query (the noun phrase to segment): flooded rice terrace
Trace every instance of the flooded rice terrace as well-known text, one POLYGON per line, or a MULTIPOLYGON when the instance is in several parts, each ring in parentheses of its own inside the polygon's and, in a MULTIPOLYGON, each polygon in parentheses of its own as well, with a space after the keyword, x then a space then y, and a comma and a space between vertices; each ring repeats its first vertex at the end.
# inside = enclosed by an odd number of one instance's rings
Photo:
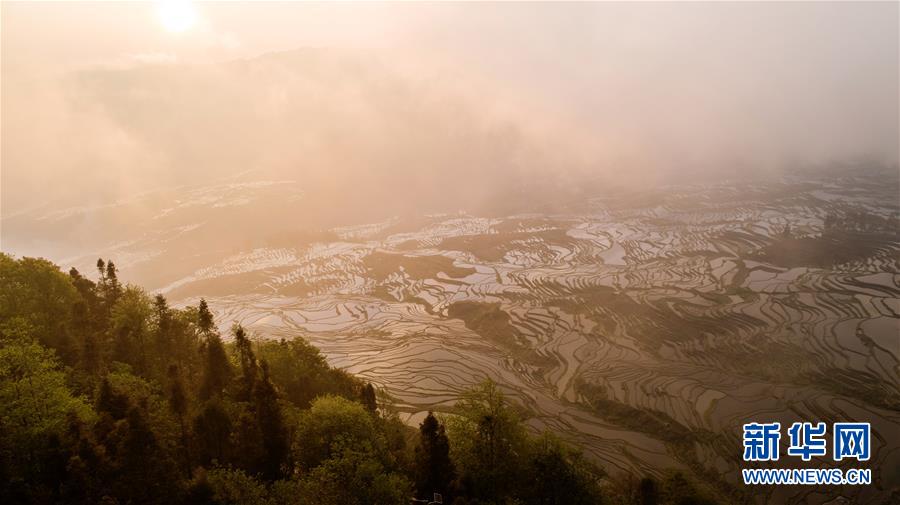
POLYGON ((488 376, 496 381, 521 405, 531 427, 556 431, 578 446, 611 473, 623 471, 654 474, 676 467, 726 491, 738 489, 742 423, 756 421, 868 421, 872 423, 875 485, 856 488, 781 488, 768 491, 772 500, 828 501, 830 492, 865 502, 884 499, 885 490, 900 484, 900 246, 896 181, 858 177, 838 180, 679 187, 650 195, 637 204, 630 198, 594 198, 571 205, 572 211, 561 215, 518 215, 496 218, 458 214, 389 221, 333 230, 338 239, 300 247, 262 248, 233 255, 168 287, 169 296, 186 304, 205 296, 224 327, 239 321, 265 339, 304 335, 327 356, 328 361, 383 388, 402 417, 415 425, 429 409, 448 413, 461 391, 488 376))

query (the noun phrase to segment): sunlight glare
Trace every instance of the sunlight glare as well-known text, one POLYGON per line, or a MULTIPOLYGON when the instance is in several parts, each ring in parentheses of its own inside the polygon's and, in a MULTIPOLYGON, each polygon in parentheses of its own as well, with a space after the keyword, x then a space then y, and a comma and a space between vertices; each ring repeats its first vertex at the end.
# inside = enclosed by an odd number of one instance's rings
POLYGON ((192 4, 189 0, 165 0, 158 3, 157 10, 160 22, 165 29, 170 32, 180 33, 186 31, 192 27, 196 20, 196 13, 192 4))

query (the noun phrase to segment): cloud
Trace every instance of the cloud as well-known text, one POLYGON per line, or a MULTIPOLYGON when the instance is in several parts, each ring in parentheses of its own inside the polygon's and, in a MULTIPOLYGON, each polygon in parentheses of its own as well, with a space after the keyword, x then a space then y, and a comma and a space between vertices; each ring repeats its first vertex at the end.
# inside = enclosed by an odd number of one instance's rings
POLYGON ((258 53, 271 46, 323 41, 354 48, 291 50, 223 62, 197 62, 176 50, 131 51, 94 65, 34 76, 3 63, 3 212, 55 200, 57 205, 110 200, 156 187, 200 183, 240 174, 301 180, 324 205, 340 205, 349 210, 428 211, 534 198, 552 188, 651 184, 685 177, 685 173, 716 178, 859 158, 896 165, 898 154, 898 61, 896 4, 763 4, 572 4, 564 5, 518 5, 367 7, 368 16, 348 24, 346 8, 287 6, 245 10, 209 7, 201 26, 209 54, 258 53), (380 40, 391 40, 392 48, 375 47, 380 40))

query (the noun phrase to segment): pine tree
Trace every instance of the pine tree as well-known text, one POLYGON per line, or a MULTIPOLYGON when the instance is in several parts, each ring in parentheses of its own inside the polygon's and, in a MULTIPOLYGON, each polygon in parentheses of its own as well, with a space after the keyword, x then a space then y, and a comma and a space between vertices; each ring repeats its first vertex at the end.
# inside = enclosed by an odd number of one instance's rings
POLYGON ((193 429, 198 450, 197 456, 202 464, 219 463, 224 463, 230 448, 230 438, 232 430, 232 421, 216 396, 207 402, 194 420, 193 429))
POLYGON ((171 356, 175 354, 173 332, 173 322, 172 313, 164 296, 158 293, 154 298, 153 303, 153 316, 155 320, 155 326, 153 334, 154 344, 154 362, 156 369, 161 371, 166 369, 167 356, 171 356))
POLYGON ((455 471, 449 453, 449 443, 444 427, 430 411, 419 427, 420 437, 420 442, 415 454, 416 462, 416 486, 419 497, 429 498, 436 492, 445 495, 450 491, 450 486, 455 477, 455 471))
POLYGON ((235 341, 235 346, 238 353, 242 374, 243 390, 241 393, 241 400, 249 400, 254 390, 257 377, 257 369, 258 367, 255 355, 252 349, 252 344, 242 326, 238 324, 232 327, 232 331, 235 341))
POLYGON ((209 310, 208 305, 205 299, 201 298, 198 309, 198 326, 202 335, 209 335, 213 330, 213 325, 214 323, 213 316, 209 310))
POLYGON ((114 299, 121 291, 121 286, 118 280, 117 275, 117 268, 111 260, 108 260, 106 264, 106 279, 108 286, 108 288, 113 295, 114 299))
POLYGON ((109 312, 115 304, 121 294, 122 289, 117 276, 117 268, 111 260, 104 263, 102 259, 98 259, 97 266, 99 273, 99 281, 98 285, 103 302, 105 313, 108 317, 109 312))
POLYGON ((179 424, 184 465, 185 470, 189 476, 190 470, 189 442, 186 421, 188 402, 181 376, 178 366, 173 364, 169 368, 168 372, 169 384, 169 405, 179 424))
POLYGON ((106 267, 105 263, 102 258, 98 258, 96 265, 98 272, 99 283, 101 284, 105 283, 106 267))
POLYGON ((219 336, 215 334, 210 334, 204 346, 205 361, 203 373, 203 379, 200 391, 200 397, 205 400, 220 394, 227 385, 231 378, 232 372, 225 348, 219 336))
POLYGON ((100 351, 100 340, 97 335, 102 335, 106 331, 107 321, 101 312, 100 300, 97 294, 97 284, 81 275, 77 269, 73 267, 69 272, 72 283, 80 294, 81 299, 74 304, 72 310, 72 326, 76 336, 80 338, 80 344, 78 366, 90 375, 94 376, 99 373, 102 366, 102 357, 100 351))
POLYGON ((262 378, 255 383, 254 398, 254 406, 263 446, 263 454, 260 466, 264 477, 271 480, 279 478, 282 474, 282 466, 288 454, 288 441, 276 390, 269 377, 267 364, 264 360, 261 364, 262 378))
POLYGON ((203 342, 201 349, 204 358, 203 375, 200 390, 200 398, 206 400, 221 393, 231 379, 232 372, 230 363, 223 343, 214 328, 213 316, 209 310, 205 300, 201 299, 197 317, 197 325, 200 331, 203 342))

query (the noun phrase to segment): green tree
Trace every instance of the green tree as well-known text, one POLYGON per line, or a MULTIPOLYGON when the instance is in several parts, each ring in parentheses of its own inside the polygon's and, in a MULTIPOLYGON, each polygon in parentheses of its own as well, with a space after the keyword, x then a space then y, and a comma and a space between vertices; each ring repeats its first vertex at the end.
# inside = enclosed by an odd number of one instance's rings
POLYGON ((307 409, 316 397, 331 394, 355 400, 359 381, 342 370, 330 368, 319 350, 299 336, 291 340, 271 341, 260 342, 257 347, 257 355, 260 360, 265 360, 269 366, 269 374, 273 383, 277 384, 284 398, 297 407, 307 409))
POLYGON ((375 421, 360 404, 340 397, 330 395, 316 399, 308 411, 303 412, 296 429, 296 438, 295 457, 302 470, 308 470, 314 468, 346 447, 373 452, 383 446, 383 440, 376 429, 375 421))
POLYGON ((205 477, 212 494, 212 503, 234 505, 262 505, 273 504, 269 497, 265 485, 255 478, 238 469, 227 469, 221 468, 208 471, 205 477))
POLYGON ((77 349, 71 339, 70 330, 73 306, 80 298, 69 276, 60 271, 56 265, 44 259, 24 258, 17 260, 4 253, 0 253, 0 321, 7 321, 14 318, 22 318, 32 329, 32 334, 45 346, 55 350, 65 364, 76 364, 78 357, 77 349))
POLYGON ((504 396, 493 381, 486 380, 462 396, 455 409, 455 415, 446 421, 451 443, 451 455, 457 469, 460 473, 461 483, 467 495, 486 500, 496 500, 506 496, 511 496, 524 471, 523 465, 527 449, 527 437, 518 415, 506 401, 504 396))
POLYGON ((305 475, 301 481, 299 495, 301 503, 313 503, 319 505, 404 505, 409 503, 409 498, 412 492, 412 486, 405 477, 397 473, 388 471, 380 461, 370 453, 364 450, 356 450, 349 446, 345 446, 305 475))
POLYGON ((82 398, 73 395, 66 382, 66 375, 53 352, 34 342, 16 342, 4 343, 0 348, 0 467, 4 468, 8 482, 23 479, 40 479, 41 475, 51 471, 54 465, 48 456, 58 452, 52 445, 59 443, 59 438, 68 428, 70 415, 83 422, 90 422, 97 416, 82 398))
POLYGON ((148 347, 147 343, 150 331, 150 323, 152 312, 152 307, 148 297, 143 290, 137 287, 129 286, 117 297, 117 301, 112 308, 110 318, 110 327, 115 339, 114 358, 118 361, 132 365, 139 374, 149 373, 148 360, 148 347))

